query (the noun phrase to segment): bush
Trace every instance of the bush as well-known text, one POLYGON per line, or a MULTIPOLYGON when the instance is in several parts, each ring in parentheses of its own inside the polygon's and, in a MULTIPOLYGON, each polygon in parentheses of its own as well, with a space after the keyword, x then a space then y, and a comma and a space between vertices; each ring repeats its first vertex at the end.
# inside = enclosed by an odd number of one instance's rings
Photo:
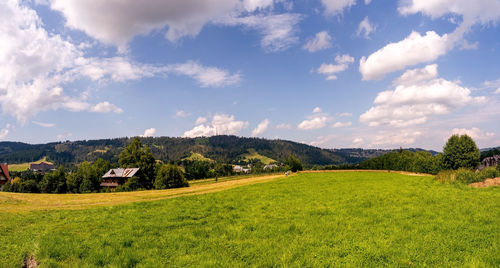
POLYGON ((443 183, 451 183, 456 181, 456 176, 455 171, 451 170, 442 170, 444 171, 440 171, 436 176, 435 179, 443 183))
POLYGON ((455 171, 456 176, 456 180, 463 183, 468 184, 476 182, 482 181, 482 180, 479 175, 479 173, 477 173, 469 169, 463 168, 459 168, 459 169, 455 171))
POLYGON ((133 176, 125 183, 117 188, 117 191, 131 191, 143 189, 141 182, 141 178, 134 176, 133 176))
POLYGON ((157 189, 163 189, 174 188, 185 187, 189 186, 189 185, 183 174, 182 170, 178 166, 170 164, 159 166, 156 178, 153 186, 157 189))
POLYGON ((481 181, 486 179, 489 178, 495 178, 500 176, 500 171, 492 167, 487 167, 489 168, 484 168, 484 169, 480 171, 478 175, 481 181))

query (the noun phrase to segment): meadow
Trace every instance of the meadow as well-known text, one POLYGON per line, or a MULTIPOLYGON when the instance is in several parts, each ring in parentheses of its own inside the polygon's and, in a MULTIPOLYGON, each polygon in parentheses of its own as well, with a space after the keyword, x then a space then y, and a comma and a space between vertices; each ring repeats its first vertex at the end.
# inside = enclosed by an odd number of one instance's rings
MULTIPOLYGON (((193 266, 200 267, 283 266, 301 267, 322 266, 479 266, 500 267, 500 187, 482 189, 470 188, 464 185, 441 183, 428 176, 415 176, 383 172, 332 172, 328 173, 303 173, 288 177, 276 176, 257 184, 245 183, 231 187, 227 185, 220 191, 215 190, 177 196, 169 194, 180 189, 112 194, 52 195, 56 200, 43 203, 44 195, 30 194, 0 193, 0 267, 21 267, 27 258, 33 257, 43 267, 122 267, 193 266), (72 197, 71 206, 62 201, 53 206, 54 201, 72 197), (148 199, 148 194, 157 196, 148 199)), ((231 181, 189 187, 215 187, 231 181)))

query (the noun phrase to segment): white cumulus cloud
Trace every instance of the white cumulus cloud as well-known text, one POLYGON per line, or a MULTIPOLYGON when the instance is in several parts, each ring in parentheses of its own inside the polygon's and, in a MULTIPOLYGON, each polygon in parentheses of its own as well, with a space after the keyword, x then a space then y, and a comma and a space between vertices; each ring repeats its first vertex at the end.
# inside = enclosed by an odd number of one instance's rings
POLYGON ((317 51, 326 49, 331 47, 331 41, 332 39, 330 35, 326 31, 322 31, 317 33, 314 38, 308 40, 304 46, 303 45, 303 49, 307 50, 310 52, 315 52, 317 51))
POLYGON ((406 68, 406 67, 421 63, 433 61, 440 56, 445 54, 451 47, 447 34, 440 36, 433 31, 429 31, 423 36, 416 32, 412 32, 409 36, 401 41, 395 43, 391 43, 373 53, 367 57, 363 56, 360 60, 359 70, 363 76, 363 80, 371 80, 383 78, 388 73, 406 68))
POLYGON ((249 123, 245 121, 237 121, 233 115, 217 114, 212 117, 212 121, 208 124, 201 124, 196 126, 192 129, 188 131, 184 132, 184 137, 212 136, 217 135, 234 135, 238 133, 243 129, 247 127, 249 123))
POLYGON ((148 128, 148 130, 147 128, 141 136, 142 137, 151 137, 155 135, 156 133, 156 129, 154 128, 148 128))
POLYGON ((447 15, 457 15, 462 17, 462 21, 452 33, 440 35, 433 31, 429 31, 424 35, 414 32, 401 41, 389 44, 367 57, 361 57, 359 70, 361 71, 364 80, 380 79, 386 74, 394 71, 401 70, 409 66, 432 61, 445 54, 457 45, 461 45, 462 49, 473 49, 477 47, 477 43, 470 44, 467 40, 464 40, 464 35, 471 30, 474 25, 479 24, 486 25, 491 23, 495 24, 500 18, 500 1, 494 0, 478 0, 474 1, 464 0, 411 0, 407 1, 401 1, 401 5, 398 9, 401 14, 406 15, 421 13, 435 19, 447 15))
POLYGON ((111 112, 119 114, 123 112, 123 110, 115 105, 106 101, 97 104, 89 109, 91 110, 89 111, 100 113, 109 113, 111 112))
POLYGON ((374 101, 375 106, 371 108, 360 116, 360 121, 370 126, 389 125, 399 127, 425 123, 429 116, 446 114, 458 109, 467 105, 484 102, 485 97, 473 97, 469 89, 461 86, 456 82, 450 81, 437 77, 437 65, 430 65, 420 69, 410 70, 406 71, 403 75, 394 81, 395 89, 381 92, 378 94, 374 101))
POLYGON ((263 121, 259 123, 257 127, 252 131, 252 136, 256 136, 261 134, 265 132, 268 128, 270 124, 270 121, 268 119, 264 119, 263 121))
POLYGON ((47 32, 36 12, 32 9, 13 0, 0 2, 0 19, 2 23, 0 30, 0 93, 0 105, 4 113, 14 117, 23 124, 30 118, 42 111, 62 109, 73 111, 93 111, 100 112, 107 109, 114 112, 120 112, 119 108, 113 107, 110 103, 91 104, 86 101, 87 96, 83 96, 79 92, 73 93, 64 89, 70 84, 79 80, 88 78, 97 85, 108 81, 119 82, 130 80, 136 80, 157 75, 176 74, 184 75, 194 78, 201 86, 214 87, 233 85, 239 81, 239 74, 232 74, 227 71, 217 68, 204 66, 196 62, 189 61, 185 63, 159 66, 137 63, 124 57, 92 58, 85 57, 84 45, 76 44, 60 35, 47 32))
POLYGON ((446 136, 446 139, 450 138, 448 137, 455 134, 460 135, 467 135, 474 139, 480 139, 478 140, 489 138, 494 136, 494 132, 484 132, 479 129, 480 128, 473 127, 469 129, 465 128, 454 128, 449 135, 446 136))
POLYGON ((327 116, 319 116, 304 120, 298 125, 298 129, 302 130, 306 130, 317 129, 325 127, 329 119, 327 116))
POLYGON ((336 73, 342 72, 348 69, 349 65, 354 62, 354 58, 347 54, 343 54, 345 55, 337 55, 335 58, 335 63, 337 64, 328 64, 324 63, 317 69, 317 73, 322 74, 327 76, 326 79, 329 80, 336 80, 337 78, 336 73))

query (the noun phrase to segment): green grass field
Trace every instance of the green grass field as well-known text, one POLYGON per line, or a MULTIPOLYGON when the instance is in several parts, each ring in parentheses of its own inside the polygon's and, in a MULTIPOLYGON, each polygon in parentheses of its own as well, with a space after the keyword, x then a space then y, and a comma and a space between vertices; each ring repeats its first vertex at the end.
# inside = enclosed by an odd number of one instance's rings
MULTIPOLYGON (((217 192, 152 201, 70 209, 25 209, 26 202, 7 197, 12 193, 2 193, 0 205, 0 267, 21 267, 26 258, 32 256, 44 267, 70 266, 75 267, 180 267, 199 267, 284 266, 288 267, 361 266, 397 266, 500 267, 500 187, 483 189, 436 182, 432 177, 411 176, 392 173, 354 172, 306 173, 217 192), (24 207, 16 211, 15 206, 24 207)), ((95 198, 103 198, 103 194, 95 194, 95 198)), ((62 195, 53 198, 68 198, 62 195)), ((93 195, 84 195, 89 200, 93 195)))

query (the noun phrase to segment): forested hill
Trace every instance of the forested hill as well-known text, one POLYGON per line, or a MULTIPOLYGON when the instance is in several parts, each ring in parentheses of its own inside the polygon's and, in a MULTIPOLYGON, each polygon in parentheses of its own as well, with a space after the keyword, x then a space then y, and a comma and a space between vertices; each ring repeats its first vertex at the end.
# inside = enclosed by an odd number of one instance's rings
MULTIPOLYGON (((225 163, 237 163, 243 160, 253 158, 263 158, 282 162, 288 155, 295 155, 307 166, 317 165, 340 164, 348 162, 346 158, 340 154, 332 151, 286 140, 271 140, 256 138, 225 136, 220 136, 193 138, 178 138, 168 137, 140 138, 141 142, 149 147, 156 159, 166 162, 177 161, 188 157, 196 152, 206 158, 225 163)), ((131 142, 132 138, 119 138, 115 139, 108 139, 41 144, 34 145, 16 142, 0 142, 0 162, 5 162, 11 164, 30 162, 44 158, 58 165, 70 165, 84 161, 93 161, 99 157, 116 163, 120 152, 131 142)))

